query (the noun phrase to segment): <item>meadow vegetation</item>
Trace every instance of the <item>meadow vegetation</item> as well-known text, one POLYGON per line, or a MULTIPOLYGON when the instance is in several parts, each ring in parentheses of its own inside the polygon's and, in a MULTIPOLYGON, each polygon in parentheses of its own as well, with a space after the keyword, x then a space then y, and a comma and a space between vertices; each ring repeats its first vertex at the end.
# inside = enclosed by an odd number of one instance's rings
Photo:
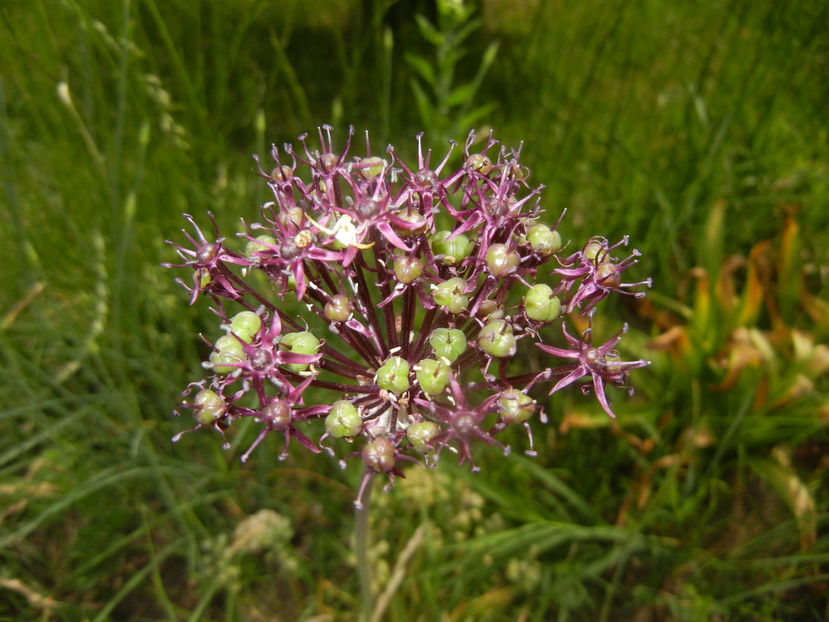
MULTIPOLYGON (((388 620, 828 620, 829 579, 829 347, 829 90, 829 5, 821 2, 565 2, 549 0, 463 5, 409 1, 306 1, 12 0, 0 6, 0 451, 0 620, 351 620, 359 609, 360 592, 351 542, 359 468, 300 451, 279 463, 280 439, 268 437, 248 464, 238 461, 257 431, 241 425, 226 452, 212 433, 193 434, 174 446, 169 439, 192 422, 172 417, 182 387, 199 375, 208 351, 197 335, 215 333, 215 318, 205 307, 187 307, 187 296, 161 264, 176 259, 165 239, 178 237, 186 211, 201 221, 210 209, 224 232, 239 231, 269 196, 251 157, 328 122, 342 141, 350 124, 412 160, 418 131, 438 154, 473 127, 521 150, 550 217, 569 210, 560 231, 577 248, 597 232, 614 241, 626 234, 644 254, 633 276, 654 278, 646 300, 611 300, 613 316, 631 323, 622 356, 654 362, 634 375, 635 397, 612 392, 616 421, 578 393, 539 397, 551 421, 533 421, 537 458, 480 446, 474 475, 444 459, 437 471, 411 467, 390 493, 373 493, 370 552, 375 564, 375 592, 388 620)), ((619 324, 601 321, 593 329, 606 340, 619 324)))

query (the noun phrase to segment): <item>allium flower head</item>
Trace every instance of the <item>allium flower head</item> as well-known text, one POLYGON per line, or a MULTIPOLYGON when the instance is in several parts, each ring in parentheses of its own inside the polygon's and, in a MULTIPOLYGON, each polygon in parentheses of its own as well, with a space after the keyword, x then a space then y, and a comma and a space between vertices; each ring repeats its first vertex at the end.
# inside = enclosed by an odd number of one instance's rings
POLYGON ((542 188, 529 185, 530 170, 520 162, 520 151, 502 148, 491 134, 480 144, 472 133, 460 151, 454 143, 433 169, 432 154, 417 135, 417 162, 408 166, 390 145, 382 156, 372 152, 367 133, 364 154, 352 154, 352 129, 342 150, 335 147, 330 126, 319 128, 319 147, 302 135, 299 147, 272 148, 273 167, 256 160, 259 174, 273 194, 254 217, 244 219, 237 244, 215 234, 209 237, 186 215, 195 233, 184 232, 186 243, 171 243, 184 262, 167 266, 192 270, 191 280, 180 279, 193 304, 200 296, 211 298, 221 322, 204 366, 208 376, 188 386, 181 406, 195 416, 197 429, 209 426, 223 434, 239 419, 254 418, 260 431, 241 459, 245 460, 270 433, 282 436, 284 458, 291 442, 336 456, 343 440, 357 445, 340 458, 359 457, 367 467, 357 504, 372 474, 401 477, 400 460, 434 463, 447 450, 474 467, 471 445, 475 440, 510 451, 497 437, 506 428, 520 424, 530 436, 529 454, 534 453, 528 420, 544 411, 530 394, 536 384, 553 383, 551 393, 581 381, 582 392, 593 392, 604 410, 612 416, 605 385, 627 387, 628 370, 645 365, 645 361, 622 362, 615 349, 626 327, 604 345, 593 347, 591 329, 578 340, 568 333, 562 314, 577 311, 592 318, 602 300, 614 292, 638 296, 651 279, 624 284, 619 274, 636 263, 638 250, 619 260, 615 255, 628 239, 614 245, 594 236, 578 251, 568 255, 557 228, 563 213, 551 224, 542 206, 542 188), (526 370, 523 352, 533 343, 551 360, 543 370, 526 370), (561 347, 540 342, 549 324, 559 324, 565 341, 561 347), (458 155, 463 163, 452 171, 448 164, 458 155))

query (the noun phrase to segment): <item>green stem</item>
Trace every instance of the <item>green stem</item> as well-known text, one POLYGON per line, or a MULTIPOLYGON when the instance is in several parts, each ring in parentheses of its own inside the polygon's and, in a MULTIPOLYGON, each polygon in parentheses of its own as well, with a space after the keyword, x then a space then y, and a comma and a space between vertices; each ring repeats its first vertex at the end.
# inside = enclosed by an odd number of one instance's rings
MULTIPOLYGON (((360 622, 369 622, 373 609, 372 580, 372 573, 370 564, 368 547, 369 535, 369 519, 372 482, 369 482, 362 497, 362 506, 355 509, 355 543, 358 573, 361 593, 360 622)), ((366 467, 364 466, 364 477, 366 467)))

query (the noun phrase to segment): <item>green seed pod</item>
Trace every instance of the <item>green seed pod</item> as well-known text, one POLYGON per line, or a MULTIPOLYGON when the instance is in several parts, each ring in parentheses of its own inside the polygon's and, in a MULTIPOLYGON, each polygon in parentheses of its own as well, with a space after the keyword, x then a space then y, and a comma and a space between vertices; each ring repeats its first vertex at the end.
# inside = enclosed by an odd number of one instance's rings
POLYGON ((561 250, 562 242, 560 234, 556 231, 544 224, 536 224, 527 232, 527 239, 534 250, 544 257, 549 256, 561 250))
POLYGON ((367 467, 375 471, 383 473, 391 471, 395 465, 395 448, 393 443, 388 438, 380 437, 371 441, 365 445, 362 451, 362 457, 367 467))
POLYGON ((553 296, 552 290, 547 284, 536 284, 529 289, 524 299, 524 307, 527 317, 536 321, 545 322, 551 321, 558 317, 561 307, 561 303, 557 296, 553 296))
POLYGON ((360 159, 360 169, 359 167, 360 175, 365 179, 371 179, 381 174, 386 163, 383 159, 377 156, 373 156, 360 159))
POLYGON ((504 357, 513 356, 516 351, 516 340, 512 331, 511 325, 504 320, 500 319, 496 319, 491 321, 481 329, 478 338, 478 344, 485 353, 495 357, 504 357))
POLYGON ((433 286, 432 296, 436 304, 447 308, 450 313, 456 314, 466 309, 470 297, 463 292, 466 287, 466 281, 459 277, 453 277, 439 284, 433 286))
POLYGON ((409 284, 418 278, 422 273, 424 267, 423 263, 418 257, 402 256, 396 256, 394 263, 394 269, 396 278, 402 283, 409 284))
POLYGON ((536 402, 527 395, 516 389, 508 389, 502 392, 498 400, 498 407, 501 418, 504 423, 513 424, 524 422, 532 415, 536 407, 536 402))
POLYGON ((404 393, 409 387, 409 375, 410 367, 408 362, 400 356, 390 356, 377 371, 375 378, 377 384, 380 388, 396 394, 404 393))
POLYGON ((332 297, 324 306, 324 314, 327 319, 331 321, 343 322, 347 320, 351 313, 351 308, 349 298, 343 294, 339 294, 332 297))
POLYGON ((442 230, 436 232, 431 239, 431 247, 434 254, 439 255, 443 255, 443 261, 448 264, 454 264, 459 262, 469 255, 472 245, 468 237, 464 234, 460 234, 450 240, 446 240, 453 233, 450 231, 442 230))
POLYGON ((427 358, 420 361, 416 367, 416 377, 421 388, 427 395, 435 395, 440 393, 445 389, 449 382, 449 367, 444 363, 434 359, 427 358))
POLYGON ((276 243, 275 239, 269 235, 264 234, 256 237, 255 241, 249 240, 246 245, 244 251, 245 256, 249 258, 256 258, 255 254, 261 252, 266 251, 271 248, 267 245, 274 246, 276 243))
POLYGON ((407 428, 406 433, 408 439, 414 449, 420 452, 424 452, 428 450, 427 444, 438 435, 440 430, 436 423, 429 421, 423 421, 411 425, 407 428))
POLYGON ((486 256, 486 261, 489 272, 496 277, 502 277, 515 272, 520 262, 520 257, 518 253, 504 244, 493 244, 487 249, 486 256))
POLYGON ((202 389, 195 397, 192 404, 196 407, 194 415, 198 423, 205 425, 210 425, 224 414, 226 410, 226 405, 222 397, 213 391, 208 389, 202 389))
POLYGON ((454 363, 457 359, 467 349, 467 340, 465 334, 460 329, 438 328, 433 330, 429 337, 429 342, 432 347, 436 357, 443 360, 444 358, 450 364, 454 363))
POLYGON ((356 407, 349 400, 339 400, 334 403, 325 420, 325 427, 328 434, 336 438, 350 437, 359 434, 362 428, 362 419, 356 407))
MULTIPOLYGON (((316 354, 320 341, 311 333, 307 331, 288 333, 282 336, 281 345, 290 349, 291 352, 299 354, 311 355, 316 354)), ((308 364, 289 364, 285 366, 290 370, 296 372, 304 371, 308 368, 308 364)))
POLYGON ((251 311, 243 311, 238 313, 231 319, 229 327, 231 332, 238 336, 241 340, 248 344, 252 342, 254 337, 260 329, 262 324, 261 318, 255 313, 251 311))
POLYGON ((243 346, 239 340, 231 335, 224 335, 217 339, 214 345, 215 351, 211 352, 209 359, 213 369, 218 373, 230 373, 237 369, 237 364, 245 361, 245 355, 243 346))

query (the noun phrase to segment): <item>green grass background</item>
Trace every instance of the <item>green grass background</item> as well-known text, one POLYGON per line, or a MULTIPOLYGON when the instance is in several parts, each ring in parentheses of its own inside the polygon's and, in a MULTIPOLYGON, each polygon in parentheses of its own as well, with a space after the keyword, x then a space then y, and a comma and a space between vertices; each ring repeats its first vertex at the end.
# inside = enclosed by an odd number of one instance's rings
POLYGON ((352 620, 360 605, 351 541, 356 467, 341 472, 331 460, 299 451, 277 464, 278 440, 270 438, 244 468, 237 459, 256 432, 241 426, 226 453, 213 433, 193 434, 175 446, 169 438, 189 423, 170 416, 183 387, 198 377, 204 352, 197 333, 216 331, 208 309, 191 306, 162 262, 175 259, 164 238, 177 238, 186 211, 203 221, 208 209, 230 236, 267 195, 250 157, 328 121, 342 138, 348 125, 370 130, 375 150, 390 142, 411 158, 417 131, 441 154, 448 138, 491 127, 508 147, 524 140, 522 159, 545 190, 548 214, 569 210, 560 230, 578 245, 590 235, 629 236, 645 256, 631 274, 655 279, 650 303, 606 302, 606 334, 631 321, 626 354, 654 359, 653 367, 635 374, 636 398, 613 395, 620 420, 612 426, 595 404, 577 394, 549 399, 550 424, 534 426, 540 456, 534 460, 480 450, 481 474, 472 475, 445 462, 438 471, 414 472, 388 494, 376 493, 371 537, 378 591, 389 588, 388 620, 829 620, 829 543, 827 366, 829 230, 829 5, 823 2, 489 1, 474 5, 477 23, 453 60, 424 38, 413 15, 437 22, 430 2, 69 0, 7 0, 0 5, 0 523, 0 620, 352 620), (648 346, 673 327, 689 344, 672 352, 648 346), (413 56, 436 68, 433 85, 422 79, 413 56), (403 559, 404 580, 390 583, 393 567, 403 559), (417 106, 418 89, 432 107, 417 106))

